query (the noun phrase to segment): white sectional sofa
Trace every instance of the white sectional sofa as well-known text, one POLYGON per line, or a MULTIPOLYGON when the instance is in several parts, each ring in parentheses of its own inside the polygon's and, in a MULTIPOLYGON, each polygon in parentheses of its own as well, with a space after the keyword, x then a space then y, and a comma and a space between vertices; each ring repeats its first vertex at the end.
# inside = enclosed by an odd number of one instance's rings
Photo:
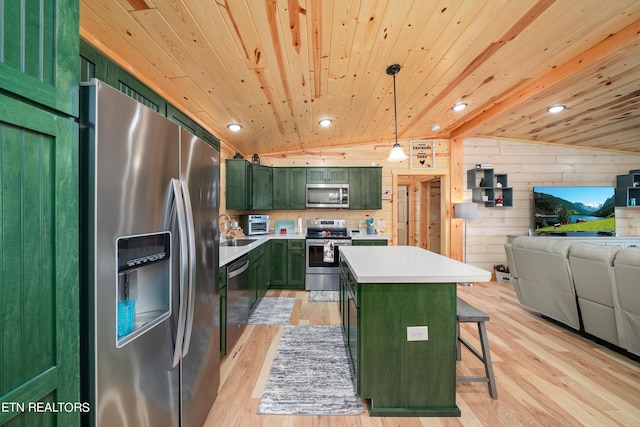
POLYGON ((513 285, 520 303, 548 317, 564 324, 580 332, 604 341, 636 355, 640 356, 640 247, 622 248, 617 246, 589 243, 577 243, 570 240, 520 236, 505 245, 513 285))

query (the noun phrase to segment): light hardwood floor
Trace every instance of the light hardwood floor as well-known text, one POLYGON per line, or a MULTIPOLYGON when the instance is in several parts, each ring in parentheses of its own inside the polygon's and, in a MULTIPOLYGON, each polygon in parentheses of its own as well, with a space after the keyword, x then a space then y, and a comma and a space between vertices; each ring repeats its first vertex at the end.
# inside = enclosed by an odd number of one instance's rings
MULTIPOLYGON (((499 400, 490 399, 486 383, 459 383, 457 387, 457 403, 463 415, 458 418, 409 418, 369 417, 367 413, 357 416, 302 416, 260 415, 256 413, 282 329, 278 326, 249 325, 238 343, 222 361, 219 395, 205 423, 205 427, 290 427, 323 426, 329 427, 454 426, 640 426, 640 363, 542 318, 520 305, 511 287, 493 281, 471 287, 458 286, 458 296, 490 314, 491 318, 487 325, 499 400)), ((337 303, 308 302, 306 292, 282 291, 268 291, 267 297, 296 297, 291 324, 340 324, 337 303)), ((458 363, 458 376, 483 374, 482 364, 463 347, 462 361, 458 363)), ((474 324, 463 324, 461 334, 478 346, 477 331, 474 324)))

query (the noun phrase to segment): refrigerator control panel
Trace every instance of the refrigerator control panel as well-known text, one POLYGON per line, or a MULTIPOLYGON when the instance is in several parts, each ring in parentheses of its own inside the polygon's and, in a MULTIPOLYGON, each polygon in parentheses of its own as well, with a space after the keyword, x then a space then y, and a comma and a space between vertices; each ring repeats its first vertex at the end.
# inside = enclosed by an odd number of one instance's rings
POLYGON ((118 251, 117 256, 119 272, 151 263, 168 259, 170 255, 170 238, 171 236, 169 232, 164 232, 155 234, 118 238, 118 251))

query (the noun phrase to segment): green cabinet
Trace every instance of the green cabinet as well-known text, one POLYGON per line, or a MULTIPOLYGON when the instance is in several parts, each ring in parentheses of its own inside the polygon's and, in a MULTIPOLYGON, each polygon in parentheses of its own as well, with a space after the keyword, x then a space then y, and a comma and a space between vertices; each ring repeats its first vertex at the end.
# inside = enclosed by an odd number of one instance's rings
POLYGON ((298 167, 275 167, 272 169, 273 179, 273 190, 272 209, 277 210, 303 210, 306 206, 306 168, 298 167))
POLYGON ((27 410, 26 402, 80 402, 79 331, 79 306, 78 127, 76 121, 79 109, 78 62, 79 4, 76 0, 51 1, 3 1, 0 16, 0 180, 0 257, 2 264, 0 289, 0 403, 26 404, 24 413, 14 406, 0 412, 0 425, 80 425, 79 412, 36 412, 27 410))
POLYGON ((275 288, 284 287, 287 283, 287 269, 288 265, 287 261, 288 245, 286 239, 271 239, 269 243, 270 245, 271 256, 270 281, 270 287, 275 288))
POLYGON ((321 184, 326 183, 330 184, 345 183, 343 184, 349 183, 349 168, 333 167, 311 167, 306 169, 307 173, 306 182, 309 184, 321 184))
MULTIPOLYGON (((2 277, 0 281, 0 387, 0 402, 79 402, 79 310, 78 127, 75 121, 0 94, 0 180, 2 187, 0 206, 2 277)), ((79 414, 74 412, 22 413, 11 411, 0 411, 0 426, 12 420, 17 425, 79 425, 79 414)))
POLYGON ((352 241, 352 245, 355 246, 387 246, 388 244, 388 240, 386 239, 353 239, 352 241))
POLYGON ((306 241, 302 239, 296 239, 294 240, 288 240, 287 267, 287 280, 289 289, 305 289, 306 269, 306 241))
POLYGON ((251 182, 252 178, 250 164, 245 159, 226 159, 226 170, 225 174, 226 180, 226 208, 232 210, 243 210, 250 209, 250 203, 252 200, 251 182))
POLYGON ((220 147, 220 141, 195 121, 169 103, 147 86, 108 58, 84 40, 80 39, 80 82, 86 82, 93 78, 96 78, 119 90, 135 100, 160 114, 164 115, 171 120, 187 130, 194 135, 200 138, 219 151, 220 147))
POLYGON ((51 1, 2 1, 2 13, 0 13, 0 79, 0 88, 36 103, 77 118, 79 107, 78 72, 79 66, 78 54, 79 48, 79 2, 75 0, 60 0, 55 2, 51 1))
POLYGON ((349 209, 355 210, 374 209, 382 209, 382 167, 353 167, 349 169, 349 180, 350 204, 349 209))
POLYGON ((261 299, 264 295, 269 286, 270 274, 269 244, 264 243, 249 252, 249 310, 252 311, 258 304, 261 299))
POLYGON ((272 168, 265 166, 249 164, 249 169, 252 170, 251 176, 252 196, 252 201, 250 209, 272 209, 272 168))
POLYGON ((273 289, 291 289, 304 290, 305 285, 306 263, 306 241, 303 239, 271 239, 270 244, 271 256, 270 283, 269 287, 273 289))
POLYGON ((266 166, 254 165, 243 159, 227 159, 225 175, 226 179, 226 208, 232 210, 250 210, 259 209, 268 210, 272 209, 272 171, 270 167, 266 166))

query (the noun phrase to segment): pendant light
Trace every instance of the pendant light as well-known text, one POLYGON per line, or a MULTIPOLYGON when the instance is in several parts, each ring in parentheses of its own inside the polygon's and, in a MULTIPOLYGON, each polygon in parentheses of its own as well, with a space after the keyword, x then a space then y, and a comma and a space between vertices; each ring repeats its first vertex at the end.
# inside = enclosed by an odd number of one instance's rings
POLYGON ((387 159, 388 162, 399 162, 408 159, 403 149, 398 142, 398 133, 397 116, 396 93, 396 80, 395 75, 399 72, 401 68, 399 64, 393 64, 386 69, 386 73, 393 76, 394 92, 394 108, 395 130, 395 143, 387 159))

